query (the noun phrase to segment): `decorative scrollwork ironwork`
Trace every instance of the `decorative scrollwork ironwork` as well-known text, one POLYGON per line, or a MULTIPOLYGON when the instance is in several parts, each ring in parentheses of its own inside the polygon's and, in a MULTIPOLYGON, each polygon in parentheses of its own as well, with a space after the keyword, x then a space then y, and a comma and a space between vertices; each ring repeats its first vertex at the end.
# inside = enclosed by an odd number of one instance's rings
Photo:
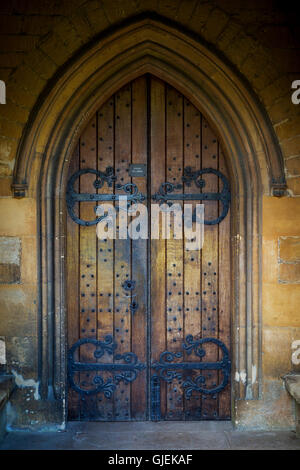
POLYGON ((115 356, 115 360, 123 360, 126 365, 130 366, 130 369, 123 371, 125 372, 119 373, 114 375, 114 379, 116 383, 118 383, 123 380, 125 383, 129 383, 134 381, 137 377, 137 373, 145 369, 145 364, 139 362, 137 357, 136 354, 132 353, 133 352, 129 352, 122 355, 119 355, 115 356))
MULTIPOLYGON (((174 359, 179 358, 183 356, 182 352, 175 352, 165 351, 160 354, 159 362, 152 363, 152 368, 156 370, 159 374, 160 378, 169 383, 170 383, 176 378, 181 378, 181 374, 173 370, 176 368, 175 364, 178 365, 178 363, 173 363, 174 359)), ((183 369, 182 368, 183 363, 180 363, 179 369, 183 369)))
POLYGON ((94 357, 99 360, 105 353, 112 355, 117 348, 117 344, 113 340, 112 336, 107 335, 104 341, 88 338, 78 340, 70 349, 68 353, 68 378, 70 387, 81 395, 94 395, 98 393, 104 393, 105 398, 111 398, 116 388, 120 381, 127 383, 133 382, 136 378, 138 373, 146 368, 145 364, 140 362, 135 354, 131 352, 115 355, 114 361, 124 361, 121 363, 115 362, 111 363, 97 362, 80 362, 75 360, 74 356, 76 351, 84 344, 91 344, 95 346, 94 357), (90 388, 83 389, 79 384, 75 383, 74 376, 75 372, 90 372, 105 371, 112 372, 112 376, 105 381, 101 375, 97 375, 92 379, 92 383, 87 384, 90 388))
MULTIPOLYGON (((196 171, 192 171, 192 167, 185 167, 183 175, 182 180, 189 188, 192 184, 193 181, 197 187, 201 188, 205 187, 205 182, 206 181, 201 178, 201 171, 204 171, 202 170, 196 171)), ((208 170, 210 169, 205 169, 208 170)))
POLYGON ((160 386, 160 379, 157 375, 153 375, 151 378, 151 420, 154 421, 160 421, 161 417, 161 400, 160 393, 161 395, 160 386))
MULTIPOLYGON (((74 189, 74 185, 77 179, 81 176, 89 173, 96 175, 96 179, 93 184, 93 185, 96 190, 103 187, 105 182, 110 188, 117 178, 114 174, 114 171, 112 167, 107 167, 104 172, 93 169, 83 169, 78 171, 72 175, 68 182, 66 194, 67 208, 70 216, 77 224, 85 226, 91 226, 97 224, 107 217, 106 214, 89 221, 83 220, 75 214, 74 209, 75 203, 86 202, 91 202, 118 201, 123 196, 118 194, 108 194, 86 193, 79 193, 74 189)), ((123 190, 128 201, 127 205, 128 209, 132 204, 136 204, 145 200, 145 196, 139 191, 137 185, 133 183, 127 183, 123 185, 117 184, 115 189, 119 191, 123 190)))
MULTIPOLYGON (((202 177, 202 175, 209 174, 213 174, 220 178, 223 184, 222 192, 197 193, 193 194, 185 193, 175 193, 174 191, 182 189, 183 185, 181 184, 173 184, 169 182, 165 182, 161 184, 159 191, 152 196, 152 199, 162 204, 177 200, 190 201, 220 201, 222 204, 222 212, 220 216, 212 220, 204 220, 204 225, 214 225, 220 223, 226 216, 229 209, 231 197, 229 183, 224 174, 217 170, 212 168, 207 168, 193 172, 191 167, 185 167, 182 179, 183 183, 190 187, 193 182, 198 188, 205 188, 205 181, 202 177)), ((196 215, 194 211, 193 217, 193 221, 196 221, 196 215)))
MULTIPOLYGON (((117 190, 123 190, 125 193, 126 198, 127 196, 127 207, 123 209, 122 206, 116 207, 117 210, 121 209, 126 210, 130 213, 135 212, 137 208, 136 206, 137 204, 146 200, 146 196, 140 192, 139 191, 137 185, 134 183, 127 183, 123 185, 119 184, 115 185, 117 190)), ((120 199, 121 196, 117 196, 117 199, 120 199)))
POLYGON ((173 199, 180 200, 182 195, 180 195, 170 194, 172 193, 176 190, 182 189, 182 184, 174 184, 169 182, 165 182, 161 184, 161 185, 158 192, 153 195, 152 198, 155 201, 161 204, 166 203, 169 199, 173 199))
POLYGON ((144 201, 146 198, 143 194, 139 192, 137 185, 134 183, 127 183, 123 185, 119 184, 116 185, 116 189, 119 190, 123 190, 128 198, 129 199, 134 203, 138 203, 140 201, 144 201))
POLYGON ((192 335, 187 335, 186 342, 182 345, 184 352, 185 350, 189 356, 193 351, 195 355, 202 359, 206 354, 203 345, 210 343, 216 344, 223 351, 223 356, 220 361, 212 362, 175 362, 175 360, 183 357, 183 351, 175 352, 165 351, 160 354, 159 361, 152 364, 152 368, 155 370, 158 377, 168 383, 171 383, 175 378, 182 379, 182 371, 191 370, 214 370, 223 372, 223 379, 220 384, 211 388, 204 388, 206 378, 201 374, 193 379, 190 376, 184 379, 182 386, 185 391, 185 395, 188 399, 194 390, 207 395, 219 393, 225 388, 228 382, 230 373, 231 365, 229 358, 229 353, 224 343, 216 338, 203 338, 198 340, 194 340, 192 335))

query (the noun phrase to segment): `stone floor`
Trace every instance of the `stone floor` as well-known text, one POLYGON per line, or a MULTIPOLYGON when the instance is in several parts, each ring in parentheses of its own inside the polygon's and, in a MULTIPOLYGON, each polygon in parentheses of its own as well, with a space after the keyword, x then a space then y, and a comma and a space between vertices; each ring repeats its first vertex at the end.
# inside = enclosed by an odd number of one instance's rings
POLYGON ((260 450, 265 449, 300 450, 300 439, 296 438, 295 432, 291 431, 264 432, 258 431, 238 431, 233 429, 231 423, 225 422, 221 423, 209 422, 196 423, 164 422, 157 423, 149 422, 127 423, 72 422, 68 424, 66 431, 54 432, 9 432, 0 445, 0 450, 18 449, 35 450, 40 449, 45 450, 49 449, 92 450, 169 450, 240 449, 260 450))

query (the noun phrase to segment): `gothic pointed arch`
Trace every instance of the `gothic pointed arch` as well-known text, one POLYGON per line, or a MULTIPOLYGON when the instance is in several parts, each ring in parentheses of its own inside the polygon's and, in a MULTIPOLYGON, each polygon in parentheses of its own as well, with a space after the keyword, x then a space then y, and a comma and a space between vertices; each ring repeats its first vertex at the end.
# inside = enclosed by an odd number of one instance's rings
POLYGON ((66 211, 64 198, 69 159, 80 134, 101 104, 126 83, 143 74, 150 73, 169 83, 185 95, 207 118, 218 136, 227 157, 233 188, 232 286, 234 302, 232 314, 233 338, 233 375, 242 379, 235 382, 234 399, 256 399, 260 397, 261 315, 260 297, 261 281, 261 195, 282 195, 285 188, 283 162, 279 146, 267 116, 254 95, 240 76, 226 63, 197 38, 191 36, 172 25, 156 19, 144 18, 119 27, 86 47, 64 67, 44 92, 31 115, 19 147, 12 188, 16 197, 33 197, 38 203, 40 246, 39 252, 40 296, 40 369, 41 392, 44 397, 64 398, 66 377, 65 354, 65 308, 64 243, 65 227, 63 222, 66 211))

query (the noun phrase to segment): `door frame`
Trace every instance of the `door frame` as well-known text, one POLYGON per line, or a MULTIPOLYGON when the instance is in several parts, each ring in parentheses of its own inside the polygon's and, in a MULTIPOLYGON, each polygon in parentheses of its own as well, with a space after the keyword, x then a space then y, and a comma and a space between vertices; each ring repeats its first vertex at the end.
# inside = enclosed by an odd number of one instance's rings
POLYGON ((202 40, 176 24, 149 15, 130 21, 98 37, 62 67, 43 92, 31 114, 19 146, 12 188, 15 197, 29 197, 36 200, 38 224, 39 326, 39 372, 40 392, 42 399, 56 400, 62 424, 66 419, 66 356, 65 251, 66 213, 65 194, 69 161, 79 136, 91 117, 106 100, 125 84, 145 73, 151 73, 176 88, 200 110, 213 128, 227 157, 232 191, 231 231, 232 293, 232 420, 235 421, 235 400, 261 399, 261 209, 263 195, 284 196, 286 187, 282 155, 269 118, 249 86, 233 68, 208 47, 202 40))

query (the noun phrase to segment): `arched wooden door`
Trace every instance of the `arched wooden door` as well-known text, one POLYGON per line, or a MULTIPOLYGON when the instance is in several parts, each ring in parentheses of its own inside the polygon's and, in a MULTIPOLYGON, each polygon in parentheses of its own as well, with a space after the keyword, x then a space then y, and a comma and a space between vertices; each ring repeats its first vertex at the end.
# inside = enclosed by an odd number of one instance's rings
POLYGON ((227 186, 228 174, 224 156, 217 138, 202 114, 177 90, 151 75, 138 78, 121 89, 99 109, 79 139, 70 166, 67 193, 68 214, 67 227, 68 377, 68 398, 69 420, 207 420, 230 419, 230 310, 231 306, 230 231, 230 192, 227 186), (148 239, 97 239, 94 207, 104 199, 118 206, 118 195, 125 194, 127 182, 135 184, 151 216, 151 205, 163 194, 167 201, 172 193, 178 203, 203 201, 205 209, 204 244, 202 250, 188 251, 182 239, 151 239, 150 226, 148 239), (173 184, 166 193, 165 181, 173 184))

